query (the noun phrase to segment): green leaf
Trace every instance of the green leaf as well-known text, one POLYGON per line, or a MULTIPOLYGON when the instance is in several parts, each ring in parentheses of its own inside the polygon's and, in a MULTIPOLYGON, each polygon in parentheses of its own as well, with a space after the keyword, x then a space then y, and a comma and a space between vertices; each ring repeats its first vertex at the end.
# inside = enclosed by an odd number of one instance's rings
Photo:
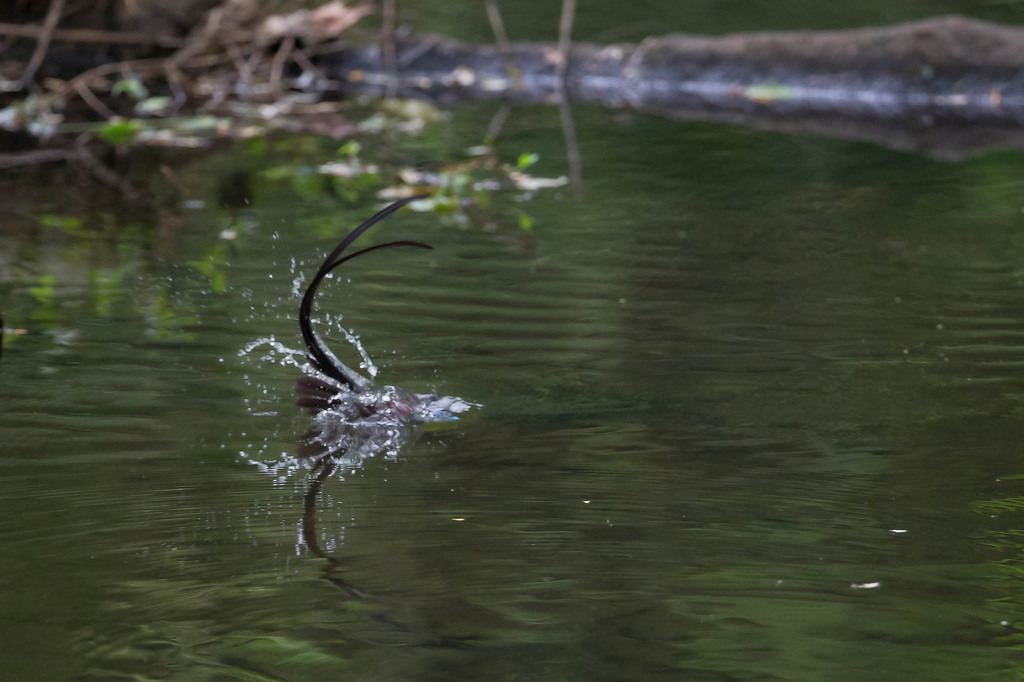
POLYGON ((533 165, 538 162, 540 158, 539 154, 533 153, 524 153, 519 155, 517 162, 517 169, 523 170, 533 165))
POLYGON ((85 232, 82 228, 82 220, 77 217, 52 214, 45 214, 40 217, 40 225, 44 227, 56 228, 68 234, 76 236, 86 236, 85 232))
POLYGON ((534 224, 534 219, 528 214, 519 210, 518 215, 518 220, 519 226, 522 230, 527 231, 532 231, 534 224))
POLYGON ((135 106, 136 113, 143 115, 153 115, 169 110, 173 103, 173 98, 164 96, 156 96, 139 101, 135 106))
POLYGON ((111 95, 116 96, 122 94, 126 94, 133 99, 140 100, 148 96, 148 91, 139 78, 131 77, 116 81, 111 88, 111 95))
POLYGON ((338 154, 342 156, 346 156, 353 158, 357 156, 361 150, 361 146, 359 142, 353 139, 348 141, 339 148, 338 154))
POLYGON ((132 119, 124 119, 116 118, 111 120, 101 128, 98 133, 99 137, 110 144, 119 145, 126 145, 131 143, 142 129, 143 125, 139 121, 132 119))

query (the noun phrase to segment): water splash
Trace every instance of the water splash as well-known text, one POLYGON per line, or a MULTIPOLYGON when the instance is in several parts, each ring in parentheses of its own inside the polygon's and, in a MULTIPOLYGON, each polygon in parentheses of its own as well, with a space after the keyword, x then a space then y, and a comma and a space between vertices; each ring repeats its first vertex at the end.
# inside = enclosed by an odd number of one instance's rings
POLYGON ((290 348, 279 342, 272 336, 254 339, 237 352, 239 357, 245 359, 255 350, 265 345, 271 349, 257 358, 261 362, 271 362, 286 366, 296 367, 302 369, 306 368, 308 364, 304 350, 290 348), (301 358, 301 362, 297 358, 301 358))
POLYGON ((376 378, 379 372, 378 368, 374 363, 362 344, 358 336, 346 328, 340 327, 347 341, 354 346, 356 350, 359 354, 362 361, 359 366, 368 373, 371 378, 376 378))
MULTIPOLYGON (((367 379, 367 390, 355 390, 319 372, 312 366, 304 349, 291 348, 271 336, 254 339, 237 351, 244 364, 255 363, 259 369, 265 363, 300 369, 306 380, 322 390, 324 404, 317 409, 310 428, 300 439, 295 453, 283 452, 273 456, 269 443, 278 439, 268 432, 265 443, 238 454, 282 485, 296 473, 314 469, 330 457, 341 474, 360 468, 367 459, 377 456, 390 461, 396 460, 402 448, 420 437, 426 424, 439 425, 458 423, 461 415, 481 405, 457 397, 416 393, 391 385, 377 388, 367 379)), ((286 401, 280 390, 256 382, 248 373, 243 378, 255 391, 257 398, 245 399, 248 410, 253 416, 279 417, 278 409, 286 401)), ((346 339, 362 358, 362 366, 373 378, 380 372, 356 335, 333 321, 331 325, 342 330, 346 339)), ((296 426, 279 420, 278 431, 296 426)))
MULTIPOLYGON (((271 348, 260 360, 301 367, 304 374, 297 382, 298 405, 314 413, 314 425, 301 441, 297 455, 270 466, 275 470, 291 470, 299 465, 320 468, 327 475, 340 466, 355 467, 371 456, 395 458, 402 446, 420 433, 424 424, 450 422, 475 405, 459 398, 414 393, 392 386, 377 389, 372 381, 380 372, 355 333, 339 324, 340 319, 324 314, 324 324, 340 331, 362 360, 360 366, 370 378, 352 370, 339 360, 314 330, 312 312, 315 294, 323 281, 333 279, 337 268, 354 258, 383 249, 398 247, 433 248, 419 241, 401 240, 373 245, 343 256, 356 239, 377 223, 423 195, 415 195, 395 202, 379 211, 352 231, 330 252, 305 289, 299 308, 299 327, 309 355, 308 360, 300 366, 297 352, 278 343, 272 337, 251 342, 240 353, 245 358, 263 345, 271 348)), ((292 293, 297 296, 304 281, 296 272, 296 261, 291 259, 292 293)))
MULTIPOLYGON (((352 467, 370 457, 379 455, 387 459, 395 459, 403 445, 416 439, 421 433, 425 424, 458 421, 459 415, 479 406, 456 397, 414 393, 395 386, 390 386, 364 391, 355 391, 333 382, 329 385, 335 391, 326 402, 326 406, 315 414, 313 426, 304 438, 298 457, 312 461, 321 461, 325 456, 352 467)), ((304 389, 300 387, 300 393, 311 390, 312 385, 327 386, 330 379, 322 375, 311 375, 304 389)))
MULTIPOLYGON (((293 279, 291 291, 293 297, 300 298, 303 290, 303 286, 306 282, 305 277, 301 272, 293 279)), ((292 271, 294 274, 295 268, 295 260, 293 257, 292 262, 292 271)))

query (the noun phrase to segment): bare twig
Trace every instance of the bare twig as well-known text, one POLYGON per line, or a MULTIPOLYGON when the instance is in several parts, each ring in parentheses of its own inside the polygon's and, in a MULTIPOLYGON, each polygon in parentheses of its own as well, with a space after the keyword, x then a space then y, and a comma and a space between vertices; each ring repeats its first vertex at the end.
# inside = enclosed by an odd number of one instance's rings
MULTIPOLYGON (((197 95, 206 95, 213 100, 234 94, 243 95, 248 87, 262 94, 265 85, 277 90, 281 89, 287 65, 293 62, 325 79, 323 75, 295 45, 301 34, 282 33, 277 51, 269 55, 266 50, 276 41, 262 33, 237 26, 226 19, 224 11, 216 11, 202 24, 196 27, 186 39, 174 42, 179 48, 169 56, 131 60, 101 65, 80 73, 41 95, 36 105, 42 109, 52 108, 70 97, 77 96, 102 117, 108 119, 117 115, 99 94, 109 78, 133 76, 143 80, 159 78, 162 73, 174 96, 177 108, 185 104, 190 72, 223 65, 234 66, 234 89, 221 82, 198 82, 197 95)), ((37 37, 38 44, 30 64, 23 74, 26 83, 30 83, 47 54, 46 46, 57 31, 56 25, 65 15, 67 0, 49 0, 49 11, 42 27, 23 27, 0 23, 0 44, 26 36, 37 37)), ((88 39, 115 38, 112 42, 130 43, 139 38, 138 34, 101 32, 64 32, 63 37, 88 39)), ((394 0, 389 0, 390 15, 391 69, 392 88, 397 82, 394 66, 394 0)), ((341 2, 333 2, 329 7, 341 6, 341 2)))
POLYGON ((295 38, 289 35, 284 38, 281 45, 274 56, 272 64, 269 83, 272 91, 279 91, 285 64, 291 55, 295 45, 295 38))
POLYGON ((75 149, 77 153, 71 158, 80 162, 91 171, 96 178, 119 191, 123 197, 131 201, 136 200, 140 194, 128 180, 119 176, 113 171, 98 161, 85 147, 89 140, 90 136, 82 135, 79 139, 75 149))
POLYGON ((185 193, 186 188, 178 175, 166 164, 161 164, 159 168, 160 172, 176 190, 182 193, 185 193))
POLYGON ((33 81, 35 73, 44 60, 49 48, 50 41, 63 12, 65 0, 51 0, 35 49, 22 75, 22 87, 28 88, 33 81))
POLYGON ((334 52, 351 46, 349 41, 339 39, 339 40, 304 46, 303 50, 306 55, 311 57, 326 53, 334 52))
POLYGON ((583 197, 582 163, 571 108, 568 98, 565 77, 567 71, 571 46, 571 37, 575 8, 575 0, 563 0, 559 31, 559 52, 560 58, 556 66, 557 86, 559 90, 559 110, 561 123, 566 143, 570 182, 577 200, 583 197))
POLYGON ((54 98, 59 98, 77 90, 79 83, 87 84, 93 79, 116 73, 130 71, 153 71, 167 68, 169 60, 162 58, 148 58, 144 59, 130 60, 101 65, 83 72, 65 83, 62 87, 53 94, 54 98))
POLYGON ((493 146, 495 141, 500 133, 506 119, 511 111, 511 107, 506 103, 502 103, 501 107, 497 111, 490 122, 485 133, 485 143, 490 146, 493 146))
POLYGON ((172 111, 177 112, 187 101, 188 96, 187 93, 182 85, 182 81, 184 77, 181 71, 172 64, 169 64, 166 68, 166 72, 167 84, 173 95, 174 106, 172 111))
POLYGON ((566 144, 570 183, 573 189, 574 196, 578 199, 582 198, 583 194, 582 163, 570 104, 568 98, 563 94, 559 101, 559 111, 561 123, 566 144))
MULTIPOLYGON (((182 61, 177 61, 171 58, 167 66, 179 67, 206 68, 230 62, 235 62, 237 67, 237 61, 248 55, 252 54, 252 51, 246 52, 242 50, 236 45, 229 45, 224 52, 220 52, 194 56, 182 61)), ((257 47, 253 47, 252 50, 260 49, 257 47)))
POLYGON ((405 69, 436 46, 442 42, 441 38, 434 36, 429 36, 422 39, 416 46, 403 51, 402 57, 397 66, 401 69, 405 69))
MULTIPOLYGON (((131 45, 141 45, 174 48, 180 47, 184 44, 184 40, 174 36, 158 34, 154 35, 141 33, 90 29, 63 29, 55 28, 51 33, 51 41, 64 42, 114 44, 131 45)), ((14 24, 0 22, 0 36, 6 36, 16 38, 33 38, 38 39, 44 35, 44 26, 14 24)))
POLYGON ((564 80, 568 64, 571 45, 571 36, 575 10, 575 0, 563 0, 559 29, 559 52, 560 58, 556 67, 556 74, 558 78, 559 86, 564 92, 565 86, 564 80))
POLYGON ((489 21, 495 36, 498 51, 505 65, 506 70, 513 81, 515 88, 520 91, 524 89, 524 84, 522 74, 511 58, 510 44, 496 0, 486 0, 485 5, 489 21))
POLYGON ((244 61, 250 80, 258 71, 262 67, 265 60, 265 55, 259 51, 254 51, 244 61))
POLYGON ((83 72, 68 81, 61 87, 46 96, 41 103, 42 106, 49 106, 72 93, 78 93, 87 104, 106 118, 110 118, 116 115, 96 98, 88 87, 90 82, 96 79, 116 73, 166 71, 172 88, 177 96, 181 89, 179 82, 181 75, 172 58, 148 58, 104 64, 83 72))
POLYGON ((80 81, 76 83, 76 91, 83 101, 87 104, 103 117, 109 120, 117 116, 117 114, 99 100, 84 81, 80 81))
POLYGON ((306 72, 313 74, 322 81, 328 80, 326 74, 312 63, 306 54, 304 50, 294 50, 292 57, 294 62, 306 72))
POLYGON ((392 99, 397 93, 398 82, 395 57, 395 49, 396 0, 384 0, 382 7, 382 27, 381 46, 384 70, 387 76, 387 83, 385 96, 392 99))
POLYGON ((242 52, 237 45, 227 45, 226 53, 234 64, 237 73, 242 84, 248 87, 252 81, 253 73, 247 58, 245 58, 242 52))
POLYGON ((15 153, 0 154, 0 168, 4 169, 18 167, 36 165, 49 162, 64 161, 78 157, 85 152, 74 149, 41 149, 15 153))

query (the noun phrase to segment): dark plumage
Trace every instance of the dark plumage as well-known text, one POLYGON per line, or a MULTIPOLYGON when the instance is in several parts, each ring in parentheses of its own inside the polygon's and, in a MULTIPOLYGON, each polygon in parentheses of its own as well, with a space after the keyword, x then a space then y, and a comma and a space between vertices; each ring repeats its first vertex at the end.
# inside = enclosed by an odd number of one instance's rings
MULTIPOLYGON (((310 317, 314 297, 325 276, 347 261, 372 251, 397 246, 410 246, 425 249, 432 249, 429 245, 415 241, 402 240, 375 245, 344 256, 343 252, 360 236, 378 222, 413 201, 426 198, 428 195, 416 195, 396 202, 383 209, 348 234, 327 257, 312 279, 303 296, 299 311, 299 323, 304 341, 308 349, 312 365, 327 377, 341 383, 356 392, 367 390, 366 380, 341 363, 312 329, 310 317)), ((331 397, 337 394, 338 388, 318 378, 306 376, 299 379, 297 390, 300 396, 299 404, 315 410, 325 409, 331 397)))

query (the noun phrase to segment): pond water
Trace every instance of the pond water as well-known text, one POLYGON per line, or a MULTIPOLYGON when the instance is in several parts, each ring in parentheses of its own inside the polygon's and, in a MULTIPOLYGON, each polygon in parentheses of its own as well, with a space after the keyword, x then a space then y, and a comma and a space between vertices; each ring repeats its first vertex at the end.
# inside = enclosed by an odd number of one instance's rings
MULTIPOLYGON (((335 352, 359 364, 341 328, 356 334, 386 383, 481 403, 462 419, 408 440, 395 457, 379 456, 322 475, 292 465, 312 418, 293 404, 297 369, 279 349, 302 347, 296 319, 301 288, 338 238, 374 212, 383 183, 324 179, 313 169, 337 158, 337 141, 279 137, 196 154, 130 156, 149 198, 131 202, 56 166, 2 179, 7 215, 0 232, 0 309, 8 329, 0 365, 0 622, 0 679, 358 680, 501 680, 1016 679, 1024 674, 1024 155, 1004 152, 954 166, 864 145, 665 120, 583 107, 575 110, 585 182, 581 200, 568 188, 502 192, 458 217, 402 211, 360 243, 419 238, 435 248, 374 253, 346 265, 321 291, 318 316, 335 352)), ((497 105, 466 105, 417 135, 366 140, 363 155, 389 172, 426 160, 458 160, 482 138, 497 105)), ((557 110, 514 109, 497 144, 502 161, 537 152, 539 177, 564 173, 565 155, 557 110)))

